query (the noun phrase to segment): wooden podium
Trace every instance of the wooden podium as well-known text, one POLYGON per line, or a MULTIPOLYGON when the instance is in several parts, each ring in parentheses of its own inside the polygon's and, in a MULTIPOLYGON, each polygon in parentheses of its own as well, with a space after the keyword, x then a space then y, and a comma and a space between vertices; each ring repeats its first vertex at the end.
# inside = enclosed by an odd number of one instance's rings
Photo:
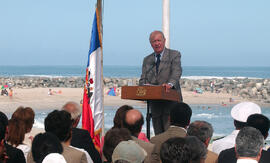
POLYGON ((143 100, 147 101, 147 113, 146 117, 147 127, 147 137, 150 141, 150 124, 151 116, 149 110, 149 100, 163 100, 176 101, 180 101, 178 92, 176 90, 172 89, 168 92, 165 91, 165 87, 161 86, 147 85, 145 86, 123 86, 121 92, 121 98, 124 99, 139 100, 143 100))

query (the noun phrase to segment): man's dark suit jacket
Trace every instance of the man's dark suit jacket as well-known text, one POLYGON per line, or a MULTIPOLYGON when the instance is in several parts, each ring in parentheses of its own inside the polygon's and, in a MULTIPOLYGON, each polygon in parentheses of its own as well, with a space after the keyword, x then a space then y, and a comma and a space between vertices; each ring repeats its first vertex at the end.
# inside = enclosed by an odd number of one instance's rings
POLYGON ((7 163, 26 163, 26 162, 23 152, 21 150, 11 146, 11 145, 5 143, 4 145, 6 149, 6 152, 9 158, 8 157, 7 163))
POLYGON ((83 129, 75 128, 73 128, 72 131, 72 136, 71 145, 78 148, 81 148, 87 151, 89 154, 94 163, 102 163, 102 161, 99 153, 96 149, 93 143, 90 135, 88 131, 83 129))
MULTIPOLYGON (((236 163, 237 161, 235 150, 234 146, 233 148, 227 149, 222 151, 219 155, 218 159, 218 163, 236 163)), ((259 161, 259 163, 270 163, 270 152, 268 151, 262 150, 262 155, 259 161)))

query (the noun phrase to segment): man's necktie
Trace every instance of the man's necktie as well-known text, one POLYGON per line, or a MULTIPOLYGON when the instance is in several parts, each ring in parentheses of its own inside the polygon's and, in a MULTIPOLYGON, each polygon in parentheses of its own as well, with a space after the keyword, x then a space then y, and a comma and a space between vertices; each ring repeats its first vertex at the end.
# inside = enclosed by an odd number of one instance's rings
POLYGON ((160 62, 160 54, 157 54, 156 57, 157 57, 156 64, 156 73, 158 73, 160 62))

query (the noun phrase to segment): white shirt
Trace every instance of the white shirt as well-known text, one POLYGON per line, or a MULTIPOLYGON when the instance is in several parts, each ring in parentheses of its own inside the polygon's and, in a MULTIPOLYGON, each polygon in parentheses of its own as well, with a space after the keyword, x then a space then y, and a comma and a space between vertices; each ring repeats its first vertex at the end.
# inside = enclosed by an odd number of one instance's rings
POLYGON ((239 159, 238 158, 237 163, 258 163, 258 161, 251 159, 239 159))
POLYGON ((58 153, 51 153, 49 154, 43 159, 42 163, 66 163, 66 161, 62 155, 58 153))
POLYGON ((231 148, 235 146, 235 140, 239 132, 239 130, 234 130, 231 134, 221 139, 214 141, 212 145, 212 151, 218 154, 222 151, 226 149, 227 149, 231 148))
MULTIPOLYGON (((16 147, 16 148, 21 150, 24 154, 25 159, 28 159, 27 158, 27 156, 31 149, 28 145, 22 144, 21 144, 16 147)), ((27 161, 27 160, 26 160, 26 161, 27 161)))

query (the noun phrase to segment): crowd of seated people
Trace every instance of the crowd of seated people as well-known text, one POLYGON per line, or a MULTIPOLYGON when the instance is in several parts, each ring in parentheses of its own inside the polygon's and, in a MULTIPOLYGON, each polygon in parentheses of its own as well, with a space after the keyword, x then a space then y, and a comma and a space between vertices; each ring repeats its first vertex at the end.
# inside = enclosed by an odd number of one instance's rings
POLYGON ((212 148, 208 148, 214 132, 212 125, 208 122, 203 120, 190 121, 192 116, 192 110, 188 104, 184 103, 176 103, 172 106, 169 118, 170 127, 164 133, 153 136, 149 141, 141 130, 144 124, 144 118, 142 113, 131 106, 125 105, 121 106, 116 112, 113 121, 113 127, 107 131, 101 142, 101 151, 97 150, 87 130, 80 129, 78 126, 82 111, 81 106, 74 102, 67 102, 60 110, 56 110, 49 112, 44 121, 45 131, 32 137, 27 135, 31 130, 34 123, 35 113, 31 107, 18 107, 9 120, 3 112, 0 111, 0 163, 103 163, 191 163, 263 163, 270 162, 270 152, 265 147, 265 141, 268 136, 269 127, 270 125, 269 120, 265 115, 261 114, 261 108, 257 104, 250 102, 242 102, 234 106, 231 110, 231 115, 234 120, 235 130, 229 135, 217 140, 213 141, 212 148), (31 140, 28 144, 26 140, 31 140))

